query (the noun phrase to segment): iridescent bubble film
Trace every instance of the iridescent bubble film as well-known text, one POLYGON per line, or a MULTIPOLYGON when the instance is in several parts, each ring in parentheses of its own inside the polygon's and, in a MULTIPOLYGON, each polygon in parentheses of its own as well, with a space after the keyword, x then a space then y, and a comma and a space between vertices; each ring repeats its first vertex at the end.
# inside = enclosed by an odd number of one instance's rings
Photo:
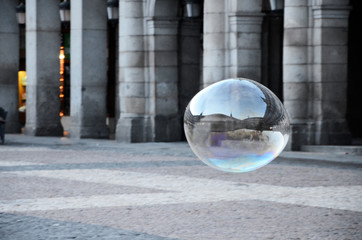
POLYGON ((207 87, 196 94, 187 106, 184 117, 184 127, 187 140, 192 150, 203 162, 212 167, 223 171, 232 172, 246 172, 254 170, 267 164, 277 157, 282 151, 288 142, 290 130, 289 118, 283 105, 277 97, 266 87, 254 81, 248 79, 238 78, 236 79, 229 79, 218 82, 207 87))

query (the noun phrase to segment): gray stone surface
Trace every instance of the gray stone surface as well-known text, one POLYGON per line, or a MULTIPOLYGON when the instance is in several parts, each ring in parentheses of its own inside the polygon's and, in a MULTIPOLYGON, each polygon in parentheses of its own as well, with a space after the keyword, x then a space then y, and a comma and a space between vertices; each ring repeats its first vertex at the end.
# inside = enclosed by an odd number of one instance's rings
POLYGON ((360 156, 345 155, 339 154, 340 160, 331 161, 332 154, 316 153, 286 152, 268 165, 255 171, 241 174, 220 172, 205 165, 195 157, 186 142, 168 143, 147 143, 131 144, 105 140, 55 138, 47 137, 37 137, 9 134, 5 145, 0 147, 0 205, 0 232, 3 239, 199 239, 361 239, 362 205, 361 199, 362 185, 361 177, 362 161, 360 156))
POLYGON ((49 219, 36 217, 13 214, 8 214, 0 213, 0 229, 1 239, 5 240, 24 239, 34 240, 49 239, 92 239, 135 240, 171 240, 171 238, 167 238, 136 232, 124 230, 117 228, 107 227, 96 225, 63 221, 49 219))
POLYGON ((353 155, 357 155, 361 156, 362 154, 362 146, 358 145, 353 146, 342 146, 334 145, 336 146, 330 145, 306 145, 301 147, 301 150, 306 152, 310 152, 329 153, 348 155, 350 154, 353 155))

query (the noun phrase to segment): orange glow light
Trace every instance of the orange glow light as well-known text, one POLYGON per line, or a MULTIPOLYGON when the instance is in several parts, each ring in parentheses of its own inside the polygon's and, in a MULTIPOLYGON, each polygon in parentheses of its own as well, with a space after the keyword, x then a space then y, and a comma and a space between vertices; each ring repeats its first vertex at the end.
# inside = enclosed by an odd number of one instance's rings
POLYGON ((65 47, 61 47, 60 53, 59 56, 60 61, 61 60, 65 59, 64 48, 65 47))
MULTIPOLYGON (((59 86, 60 92, 59 96, 62 106, 64 103, 64 66, 65 60, 64 47, 62 46, 60 50, 59 56, 60 62, 60 70, 59 72, 61 76, 60 77, 60 88, 59 86)), ((61 117, 65 116, 64 115, 63 111, 60 111, 59 116, 61 117)))

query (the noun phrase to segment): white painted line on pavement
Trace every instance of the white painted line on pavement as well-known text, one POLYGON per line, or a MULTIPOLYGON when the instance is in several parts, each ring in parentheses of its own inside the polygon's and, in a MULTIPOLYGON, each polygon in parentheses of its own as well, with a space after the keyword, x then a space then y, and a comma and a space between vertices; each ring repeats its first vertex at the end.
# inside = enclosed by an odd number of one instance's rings
POLYGON ((10 172, 22 176, 45 177, 49 178, 73 180, 95 183, 99 183, 132 186, 137 187, 165 190, 170 192, 164 193, 130 194, 108 195, 101 195, 86 197, 42 198, 34 199, 23 199, 0 201, 0 212, 18 212, 40 210, 52 210, 101 207, 134 206, 165 204, 175 204, 208 202, 231 201, 257 200, 315 207, 319 207, 362 212, 362 185, 352 186, 310 187, 290 187, 270 185, 256 184, 234 182, 211 179, 196 178, 192 177, 121 171, 94 169, 78 169, 76 170, 32 171, 26 171, 10 172))
POLYGON ((20 146, 22 147, 6 146, 7 145, 3 146, 2 145, 1 152, 22 152, 20 153, 29 152, 34 152, 45 151, 43 152, 57 151, 57 149, 53 149, 44 147, 32 146, 33 147, 24 146, 26 147, 20 146))
POLYGON ((23 166, 40 165, 45 165, 42 163, 33 162, 19 161, 8 161, 0 160, 0 167, 4 167, 17 166, 23 166))

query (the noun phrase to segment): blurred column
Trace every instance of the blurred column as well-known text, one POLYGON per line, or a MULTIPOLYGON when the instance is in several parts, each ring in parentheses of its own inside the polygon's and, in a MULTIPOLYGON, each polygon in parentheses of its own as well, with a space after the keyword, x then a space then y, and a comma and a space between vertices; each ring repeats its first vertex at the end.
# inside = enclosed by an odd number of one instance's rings
POLYGON ((316 123, 315 144, 349 144, 351 141, 351 136, 349 132, 346 120, 347 98, 347 75, 348 31, 348 20, 350 8, 348 0, 338 1, 327 0, 323 1, 318 1, 313 7, 313 44, 314 48, 313 69, 313 85, 314 95, 313 102, 314 110, 313 112, 316 123))
POLYGON ((26 0, 26 55, 27 85, 27 100, 26 117, 25 134, 39 136, 63 136, 63 129, 60 122, 60 107, 59 88, 60 84, 59 77, 59 58, 60 36, 59 0, 26 0))
POLYGON ((6 120, 7 120, 5 132, 10 133, 16 133, 20 131, 20 126, 18 116, 18 78, 19 56, 19 26, 17 21, 15 8, 16 8, 17 1, 1 1, 0 14, 0 86, 0 105, 4 110, 8 112, 6 120))
POLYGON ((102 0, 78 0, 76 1, 71 1, 71 119, 70 136, 77 138, 108 138, 109 132, 106 122, 106 116, 107 112, 106 103, 107 81, 107 28, 106 1, 102 0))

